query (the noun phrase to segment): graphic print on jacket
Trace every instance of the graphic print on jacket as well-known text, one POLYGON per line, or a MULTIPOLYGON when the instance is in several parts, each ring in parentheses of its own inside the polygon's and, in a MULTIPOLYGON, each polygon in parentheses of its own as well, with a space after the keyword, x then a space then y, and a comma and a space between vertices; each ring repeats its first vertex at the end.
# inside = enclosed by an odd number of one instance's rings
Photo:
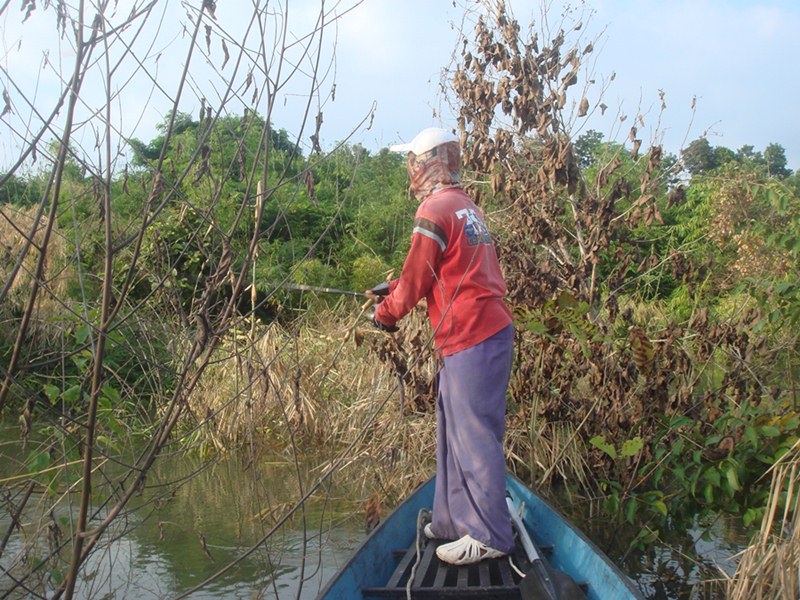
POLYGON ((466 218, 467 222, 464 227, 464 232, 470 246, 478 245, 479 243, 488 244, 492 244, 491 236, 486 226, 475 210, 467 208, 456 211, 456 215, 459 220, 466 218))

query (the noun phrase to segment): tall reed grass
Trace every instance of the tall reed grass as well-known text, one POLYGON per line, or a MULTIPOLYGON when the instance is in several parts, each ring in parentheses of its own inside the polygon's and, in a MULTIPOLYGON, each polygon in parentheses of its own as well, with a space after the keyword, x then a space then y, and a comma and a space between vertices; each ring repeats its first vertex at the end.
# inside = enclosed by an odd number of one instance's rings
MULTIPOLYGON (((432 351, 419 353, 420 341, 428 327, 423 309, 410 314, 403 322, 403 332, 392 338, 373 328, 361 310, 346 302, 315 312, 294 324, 282 325, 276 322, 250 332, 239 330, 228 335, 205 372, 202 381, 188 401, 193 439, 203 451, 216 452, 243 446, 290 456, 291 452, 317 450, 331 454, 330 466, 339 451, 348 451, 338 478, 346 478, 367 498, 378 493, 385 499, 399 499, 432 474, 435 466, 435 415, 431 398, 419 399, 420 390, 430 391, 437 370, 432 351), (416 378, 427 381, 410 380, 412 369, 416 378)), ((526 479, 535 471, 548 477, 554 470, 560 479, 588 487, 588 467, 581 438, 570 424, 545 422, 529 399, 508 399, 506 449, 509 466, 526 479)))
POLYGON ((797 509, 800 495, 800 441, 771 469, 772 477, 770 497, 760 531, 752 543, 741 555, 737 570, 727 584, 727 599, 732 600, 795 600, 800 597, 800 513, 797 509))
MULTIPOLYGON (((352 447, 344 463, 358 469, 344 469, 343 477, 351 470, 365 482, 365 491, 378 485, 390 496, 399 496, 432 472, 435 452, 435 415, 419 411, 409 401, 411 394, 402 379, 377 358, 376 351, 387 335, 374 329, 362 312, 345 303, 321 311, 313 317, 288 326, 275 322, 257 330, 253 340, 248 332, 232 332, 225 339, 195 392, 188 401, 193 421, 185 424, 199 432, 194 438, 204 450, 218 451, 245 446, 282 453, 288 457, 291 451, 316 449, 331 452, 352 447)), ((435 364, 426 365, 428 376, 435 377, 435 364)))
MULTIPOLYGON (((7 319, 10 313, 22 311, 30 295, 32 279, 35 273, 47 217, 43 215, 37 223, 37 207, 19 207, 9 204, 2 207, 7 218, 0 220, 0 282, 8 285, 7 295, 0 306, 0 317, 7 319), (11 277, 16 271, 16 277, 11 277)), ((56 225, 48 246, 43 285, 44 293, 38 294, 36 308, 31 323, 31 336, 53 337, 60 334, 59 328, 54 326, 54 316, 63 314, 63 301, 71 288, 78 286, 80 282, 72 260, 68 257, 69 245, 56 225)))

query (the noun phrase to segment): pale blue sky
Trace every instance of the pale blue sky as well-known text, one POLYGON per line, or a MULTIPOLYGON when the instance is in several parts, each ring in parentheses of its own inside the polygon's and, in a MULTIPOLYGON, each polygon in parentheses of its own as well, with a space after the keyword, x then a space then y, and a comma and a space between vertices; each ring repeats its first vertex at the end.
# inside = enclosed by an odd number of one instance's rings
MULTIPOLYGON (((736 149, 748 143, 760 151, 773 141, 785 147, 790 168, 800 169, 800 124, 795 108, 800 86, 795 64, 800 56, 800 3, 796 0, 589 0, 572 2, 573 10, 590 18, 580 34, 585 41, 599 39, 589 67, 597 84, 588 90, 590 100, 599 100, 600 82, 609 84, 601 99, 609 107, 602 119, 596 113, 589 122, 575 125, 598 130, 609 139, 625 141, 632 119, 641 112, 645 123, 638 133, 645 143, 662 142, 667 151, 677 153, 682 146, 707 132, 710 143, 736 149), (667 109, 659 118, 659 89, 664 91, 667 109), (630 117, 621 126, 619 114, 630 117), (696 111, 689 108, 696 97, 696 111)), ((311 114, 323 111, 322 144, 328 148, 357 128, 351 140, 373 150, 412 137, 419 129, 432 125, 452 127, 455 123, 440 95, 440 73, 450 62, 464 11, 450 0, 365 0, 348 13, 323 37, 321 99, 312 103, 311 114), (376 110, 372 128, 357 127, 375 102, 376 110), (328 93, 336 82, 335 100, 328 93), (331 48, 336 41, 335 61, 331 48)), ((36 128, 36 116, 30 116, 29 100, 44 114, 53 108, 53 95, 60 87, 58 72, 68 74, 73 55, 68 43, 53 35, 54 12, 38 10, 23 27, 18 3, 11 3, 0 17, 0 86, 9 92, 13 111, 0 126, 0 165, 7 165, 15 158, 20 139, 36 128)), ((129 83, 120 69, 112 85, 120 92, 112 107, 112 120, 123 135, 151 140, 173 97, 189 38, 180 29, 187 21, 185 6, 176 0, 162 0, 137 43, 139 56, 148 56, 149 71, 157 70, 161 91, 140 71, 129 83)), ((235 72, 235 52, 223 69, 217 32, 212 39, 212 71, 201 56, 179 109, 198 117, 202 95, 214 104, 226 77, 242 84, 246 71, 235 72)), ((243 0, 217 0, 217 26, 252 48, 262 37, 245 31, 252 4, 243 0)), ((301 79, 283 89, 277 98, 273 123, 297 134, 309 81, 301 79)), ((271 1, 269 7, 289 9, 289 27, 294 35, 305 33, 318 14, 319 0, 271 1)), ((542 27, 542 2, 510 0, 513 12, 524 25, 534 20, 542 27)), ((91 152, 97 135, 86 106, 78 143, 91 152)), ((551 29, 559 23, 563 0, 548 0, 546 15, 551 29)), ((84 85, 89 106, 93 95, 102 96, 102 79, 94 76, 84 85)), ((343 13, 358 0, 326 1, 326 10, 343 13)), ((118 15, 126 15, 133 0, 119 0, 118 15)), ((311 123, 302 134, 305 141, 310 133, 311 123)), ((307 70, 310 62, 301 60, 302 70, 307 70)))
MULTIPOLYGON (((790 167, 800 170, 800 119, 797 107, 800 85, 796 64, 800 57, 800 3, 795 0, 774 1, 740 0, 595 0, 571 3, 593 11, 584 36, 601 38, 594 53, 593 75, 598 81, 617 74, 602 97, 609 108, 604 119, 593 118, 589 126, 620 142, 626 139, 631 120, 639 111, 645 115, 646 127, 639 131, 645 142, 661 140, 668 151, 676 153, 687 143, 706 133, 712 145, 726 146, 734 150, 748 143, 761 151, 772 141, 785 146, 790 167), (664 90, 667 107, 658 124, 659 90, 664 90), (628 114, 627 126, 619 128, 617 114, 628 114), (696 96, 695 112, 690 108, 696 96)), ((374 143, 387 143, 399 135, 410 138, 416 129, 432 124, 431 107, 436 105, 438 68, 448 63, 455 36, 446 23, 460 18, 450 2, 371 0, 363 7, 363 36, 355 36, 340 49, 339 61, 367 53, 368 43, 390 42, 395 51, 383 49, 349 73, 353 80, 371 81, 370 89, 379 98, 374 143), (413 31, 417 31, 422 42, 414 42, 413 31)), ((516 18, 527 23, 531 15, 540 23, 540 2, 511 2, 516 18)), ((551 2, 551 24, 558 21, 560 2, 551 2)))

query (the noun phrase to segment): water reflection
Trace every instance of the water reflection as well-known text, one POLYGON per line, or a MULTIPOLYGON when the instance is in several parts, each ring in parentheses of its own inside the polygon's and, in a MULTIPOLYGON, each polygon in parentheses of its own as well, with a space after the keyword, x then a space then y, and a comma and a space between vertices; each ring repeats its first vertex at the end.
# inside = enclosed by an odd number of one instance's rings
MULTIPOLYGON (((212 465, 184 484, 145 521, 130 533, 142 549, 141 559, 146 563, 161 562, 170 579, 170 592, 190 589, 247 551, 271 530, 275 522, 302 494, 293 466, 283 463, 263 463, 251 468, 244 467, 239 459, 230 456, 212 465)), ((354 514, 353 506, 322 498, 312 500, 261 547, 217 580, 191 596, 201 598, 295 597, 303 577, 303 598, 313 598, 323 581, 365 536, 354 514)), ((155 476, 167 480, 198 469, 200 460, 186 458, 160 464, 155 476)))
MULTIPOLYGON (((134 598, 138 600, 170 598, 191 589, 239 557, 265 537, 316 476, 312 470, 297 474, 294 466, 284 460, 274 461, 258 460, 249 465, 235 455, 211 462, 195 457, 178 455, 161 459, 148 478, 147 489, 130 503, 130 510, 103 539, 102 545, 86 563, 75 593, 78 598, 134 598)), ((318 591, 366 536, 354 504, 334 499, 353 496, 334 487, 313 498, 260 547, 213 582, 192 593, 190 598, 315 598, 318 591)), ((23 530, 12 535, 0 561, 0 597, 28 597, 18 588, 12 592, 13 582, 7 571, 21 575, 47 553, 47 530, 50 522, 60 524, 61 535, 68 541, 70 504, 75 511, 77 496, 66 496, 49 515, 49 508, 56 497, 38 488, 23 515, 23 530)), ((47 594, 53 591, 69 557, 65 555, 42 566, 26 584, 47 594)), ((9 458, 21 452, 17 444, 9 442, 9 431, 0 450, 0 480, 21 472, 9 458)), ((11 526, 11 503, 5 502, 0 517, 0 535, 11 526)), ((12 495, 18 495, 9 483, 0 485, 12 495)), ((113 481, 113 467, 103 474, 113 481)), ((105 516, 99 511, 95 522, 105 516)))

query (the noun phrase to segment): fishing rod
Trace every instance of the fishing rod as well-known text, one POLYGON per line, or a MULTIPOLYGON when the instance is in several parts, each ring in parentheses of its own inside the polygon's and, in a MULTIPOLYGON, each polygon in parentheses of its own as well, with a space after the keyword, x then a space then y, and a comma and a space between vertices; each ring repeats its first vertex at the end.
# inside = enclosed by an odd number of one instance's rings
MULTIPOLYGON (((299 291, 306 291, 310 292, 338 294, 359 297, 367 297, 364 292, 359 292, 334 288, 284 282, 274 286, 280 289, 285 289, 299 291)), ((388 294, 388 283, 382 283, 372 289, 371 292, 378 296, 384 296, 388 294)))

